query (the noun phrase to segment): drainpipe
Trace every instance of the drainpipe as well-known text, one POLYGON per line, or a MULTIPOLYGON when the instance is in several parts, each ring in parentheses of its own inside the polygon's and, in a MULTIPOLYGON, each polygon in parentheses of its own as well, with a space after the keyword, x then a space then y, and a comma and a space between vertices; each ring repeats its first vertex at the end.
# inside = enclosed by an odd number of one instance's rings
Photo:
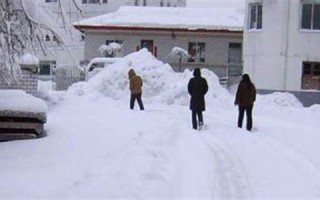
POLYGON ((289 57, 288 53, 289 49, 289 44, 290 26, 290 22, 291 4, 291 0, 287 0, 288 4, 287 8, 288 8, 286 23, 286 27, 285 42, 285 47, 284 58, 285 56, 284 65, 284 79, 283 88, 285 92, 287 89, 287 82, 288 64, 288 57, 289 57))

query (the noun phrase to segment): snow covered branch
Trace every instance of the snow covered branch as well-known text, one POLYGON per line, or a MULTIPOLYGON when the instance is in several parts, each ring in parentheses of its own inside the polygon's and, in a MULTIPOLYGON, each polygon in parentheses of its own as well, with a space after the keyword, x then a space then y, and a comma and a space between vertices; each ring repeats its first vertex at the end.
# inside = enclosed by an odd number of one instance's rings
MULTIPOLYGON (((63 36, 57 32, 58 29, 56 24, 49 22, 47 14, 38 6, 40 0, 1 0, 0 3, 0 80, 3 80, 7 82, 16 82, 20 73, 20 69, 18 61, 20 56, 26 53, 34 53, 39 50, 42 50, 45 55, 47 47, 44 41, 45 35, 52 35, 55 39, 56 43, 61 46, 64 46, 63 36)), ((58 1, 64 25, 66 22, 66 17, 62 8, 61 0, 58 1)), ((80 13, 81 13, 80 9, 75 0, 70 0, 80 13)))
POLYGON ((109 57, 115 57, 117 52, 121 51, 122 47, 122 45, 118 43, 114 42, 109 43, 111 44, 105 45, 101 45, 98 50, 101 54, 102 56, 109 57))

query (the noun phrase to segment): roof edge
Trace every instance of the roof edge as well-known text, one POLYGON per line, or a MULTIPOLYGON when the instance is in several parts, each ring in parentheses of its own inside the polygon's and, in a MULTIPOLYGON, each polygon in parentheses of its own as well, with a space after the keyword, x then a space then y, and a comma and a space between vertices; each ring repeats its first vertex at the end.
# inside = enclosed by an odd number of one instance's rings
POLYGON ((174 31, 175 32, 216 32, 225 33, 223 32, 230 33, 243 33, 243 29, 231 29, 211 29, 199 28, 195 29, 189 28, 169 28, 171 27, 166 28, 148 27, 141 27, 121 26, 103 26, 99 25, 95 26, 89 25, 74 25, 75 28, 82 31, 89 30, 120 30, 139 31, 153 31, 170 32, 174 31))

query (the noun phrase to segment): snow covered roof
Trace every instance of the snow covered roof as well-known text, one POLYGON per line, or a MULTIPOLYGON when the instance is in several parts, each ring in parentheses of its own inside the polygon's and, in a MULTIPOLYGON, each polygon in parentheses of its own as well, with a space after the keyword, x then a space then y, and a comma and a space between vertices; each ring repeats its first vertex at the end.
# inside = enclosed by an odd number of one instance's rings
POLYGON ((35 56, 31 54, 24 54, 24 55, 20 57, 19 62, 19 64, 28 65, 38 65, 39 63, 39 59, 35 56))
POLYGON ((97 29, 120 28, 133 28, 156 29, 179 29, 191 31, 203 30, 212 31, 242 31, 244 24, 244 14, 243 10, 232 8, 205 8, 157 7, 152 7, 122 6, 118 11, 111 13, 95 17, 82 20, 73 24, 77 29, 97 29))

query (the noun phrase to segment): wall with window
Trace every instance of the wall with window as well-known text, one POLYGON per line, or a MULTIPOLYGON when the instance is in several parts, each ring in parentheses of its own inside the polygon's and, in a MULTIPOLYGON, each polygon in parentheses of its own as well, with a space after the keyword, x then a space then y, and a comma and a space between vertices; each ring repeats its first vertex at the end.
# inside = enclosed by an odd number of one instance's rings
POLYGON ((171 32, 147 32, 113 31, 109 32, 86 32, 85 53, 85 58, 89 60, 100 55, 97 49, 108 40, 116 40, 123 41, 123 56, 127 55, 140 49, 145 47, 155 56, 162 61, 167 62, 178 68, 178 60, 171 60, 168 56, 173 47, 179 47, 189 51, 194 51, 194 57, 191 59, 183 61, 183 71, 185 68, 204 67, 214 70, 220 77, 225 76, 228 64, 228 55, 230 43, 242 44, 242 33, 229 34, 213 33, 202 34, 192 33, 176 33, 172 34, 171 32))
POLYGON ((284 87, 284 66, 283 52, 286 48, 285 37, 286 28, 284 25, 288 19, 285 10, 287 9, 286 0, 247 0, 246 7, 246 15, 245 20, 246 22, 244 30, 244 45, 243 49, 244 69, 244 73, 249 73, 258 88, 269 89, 279 89, 284 87))
MULTIPOLYGON (((312 85, 317 85, 313 83, 308 85, 305 80, 311 81, 307 74, 306 63, 320 63, 320 0, 247 0, 246 15, 247 26, 244 32, 244 70, 251 75, 256 84, 259 89, 299 91, 306 89, 312 85), (251 18, 253 10, 252 5, 262 4, 262 25, 260 29, 252 28, 251 18)), ((318 86, 311 86, 315 88, 318 86)))

